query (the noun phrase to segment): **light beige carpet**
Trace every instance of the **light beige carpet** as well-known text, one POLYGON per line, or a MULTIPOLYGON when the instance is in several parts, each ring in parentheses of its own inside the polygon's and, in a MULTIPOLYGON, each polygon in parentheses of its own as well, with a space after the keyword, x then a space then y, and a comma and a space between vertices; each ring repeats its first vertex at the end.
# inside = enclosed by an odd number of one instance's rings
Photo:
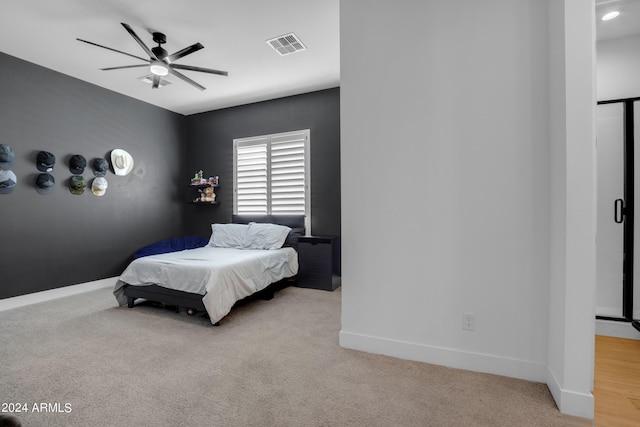
POLYGON ((340 293, 289 287, 277 293, 275 300, 250 302, 233 310, 216 328, 204 317, 191 317, 154 306, 118 307, 110 288, 11 310, 0 312, 0 403, 25 404, 26 411, 17 414, 25 426, 412 426, 575 426, 577 420, 560 415, 545 385, 508 378, 453 369, 343 349, 337 344, 340 327, 340 293))

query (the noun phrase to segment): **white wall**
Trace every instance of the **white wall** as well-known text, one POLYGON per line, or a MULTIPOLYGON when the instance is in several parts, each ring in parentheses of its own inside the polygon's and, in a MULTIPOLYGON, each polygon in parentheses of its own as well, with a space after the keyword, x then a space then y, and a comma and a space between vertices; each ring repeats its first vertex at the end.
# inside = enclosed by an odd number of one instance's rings
POLYGON ((640 56, 638 53, 638 46, 640 46, 640 36, 603 41, 597 44, 597 100, 607 100, 627 98, 640 97, 640 56))
MULTIPOLYGON (((563 345, 566 334, 574 332, 564 324, 559 340, 549 340, 550 299, 551 187, 549 45, 547 4, 538 0, 504 0, 437 2, 349 0, 341 3, 341 133, 343 296, 341 346, 360 350, 543 382, 548 380, 549 345, 563 345), (476 331, 462 330, 463 311, 476 314, 476 331)), ((567 257, 563 237, 559 255, 567 257)), ((565 383, 565 371, 558 382, 561 392, 565 383)), ((565 353, 557 358, 561 367, 566 363, 565 353)), ((558 281, 558 289, 565 287, 565 280, 558 281)), ((578 348, 589 350, 580 340, 578 348)))
POLYGON ((548 74, 547 70, 546 9, 543 2, 526 0, 460 1, 454 2, 343 2, 341 36, 342 162, 344 283, 343 342, 347 346, 355 340, 403 341, 420 358, 438 361, 438 354, 474 361, 478 355, 496 359, 500 373, 544 381, 547 348, 549 213, 548 74), (477 330, 471 333, 462 329, 462 312, 476 313, 477 330))

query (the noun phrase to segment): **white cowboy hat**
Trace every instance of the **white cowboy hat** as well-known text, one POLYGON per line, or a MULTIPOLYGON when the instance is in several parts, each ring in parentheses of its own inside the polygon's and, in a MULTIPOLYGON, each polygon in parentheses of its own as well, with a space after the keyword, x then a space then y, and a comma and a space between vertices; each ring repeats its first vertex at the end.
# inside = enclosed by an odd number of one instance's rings
POLYGON ((132 157, 129 153, 124 150, 120 149, 114 149, 111 153, 111 160, 115 175, 121 176, 125 176, 132 170, 134 165, 134 161, 132 157))

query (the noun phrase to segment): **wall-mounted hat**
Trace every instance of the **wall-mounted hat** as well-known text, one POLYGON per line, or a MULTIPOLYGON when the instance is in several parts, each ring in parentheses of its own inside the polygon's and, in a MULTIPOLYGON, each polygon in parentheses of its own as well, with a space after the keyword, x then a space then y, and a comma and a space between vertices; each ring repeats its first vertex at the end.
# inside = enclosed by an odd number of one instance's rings
POLYGON ((85 158, 81 155, 77 154, 72 156, 69 162, 69 168, 70 172, 74 174, 79 175, 83 173, 87 163, 85 158))
POLYGON ((40 151, 37 156, 36 166, 39 171, 44 172, 52 172, 56 161, 55 157, 52 153, 45 151, 40 151))
POLYGON ((124 150, 120 149, 114 149, 111 153, 111 160, 115 175, 124 176, 131 172, 134 165, 134 161, 132 157, 129 153, 124 150))
POLYGON ((83 177, 79 175, 75 175, 70 178, 69 184, 69 188, 71 193, 77 195, 84 193, 86 186, 86 182, 85 182, 83 177))
POLYGON ((97 177, 104 177, 109 169, 109 165, 106 159, 102 158, 95 158, 92 162, 93 174, 97 177))
POLYGON ((36 181, 36 191, 40 194, 49 194, 53 190, 55 182, 54 178, 51 174, 47 173, 42 173, 37 176, 36 181))
POLYGON ((107 180, 103 177, 97 177, 93 179, 92 184, 92 193, 97 196, 103 196, 105 193, 108 186, 107 180))
POLYGON ((4 144, 0 144, 0 169, 7 170, 11 168, 15 155, 12 149, 9 145, 4 144))
POLYGON ((16 174, 10 170, 0 170, 0 194, 8 194, 12 192, 17 182, 16 174))

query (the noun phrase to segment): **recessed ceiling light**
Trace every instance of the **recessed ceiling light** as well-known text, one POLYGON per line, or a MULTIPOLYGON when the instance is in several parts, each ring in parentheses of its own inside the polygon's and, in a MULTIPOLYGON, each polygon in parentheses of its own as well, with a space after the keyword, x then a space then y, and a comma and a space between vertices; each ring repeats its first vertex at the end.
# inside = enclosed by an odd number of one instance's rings
POLYGON ((618 11, 613 11, 606 13, 602 18, 601 17, 602 21, 606 21, 611 20, 619 16, 620 12, 618 11))

